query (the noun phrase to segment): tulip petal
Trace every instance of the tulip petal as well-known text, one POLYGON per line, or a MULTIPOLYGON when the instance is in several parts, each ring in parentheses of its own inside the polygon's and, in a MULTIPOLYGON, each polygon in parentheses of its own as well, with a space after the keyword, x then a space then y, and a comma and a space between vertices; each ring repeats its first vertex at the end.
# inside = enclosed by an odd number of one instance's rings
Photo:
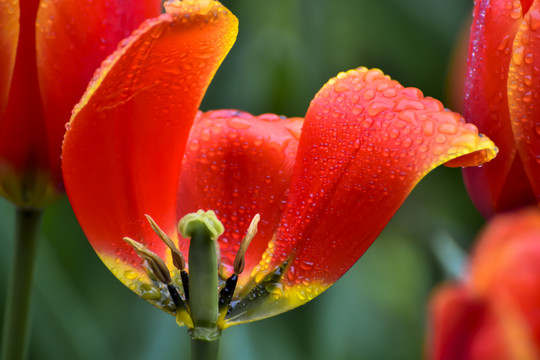
POLYGON ((502 360, 508 358, 502 343, 502 335, 490 306, 481 299, 475 298, 466 287, 448 284, 436 290, 435 294, 431 300, 429 308, 430 322, 428 329, 428 351, 427 360, 442 360, 465 359, 476 360, 485 359, 502 360))
MULTIPOLYGON (((221 262, 224 267, 226 277, 231 276, 234 259, 250 222, 258 212, 261 217, 257 234, 251 243, 245 257, 245 268, 239 279, 237 288, 241 288, 252 269, 259 261, 277 227, 284 205, 286 191, 289 185, 303 119, 299 118, 289 119, 270 114, 255 116, 242 112, 231 110, 221 110, 198 114, 190 134, 182 168, 178 196, 178 218, 201 209, 213 209, 225 227, 225 233, 220 236, 221 262)), ((179 247, 182 252, 187 253, 189 242, 182 242, 179 247)))
POLYGON ((7 104, 12 75, 15 62, 15 58, 17 46, 17 41, 19 33, 19 0, 1 1, 0 4, 0 119, 3 114, 7 104))
POLYGON ((534 191, 537 201, 540 197, 540 156, 540 108, 538 104, 540 97, 540 85, 538 71, 540 48, 540 2, 535 0, 519 27, 514 40, 508 79, 508 100, 512 127, 520 156, 524 167, 534 191))
POLYGON ((276 295, 274 311, 281 312, 300 305, 310 300, 328 287, 346 272, 368 248, 419 180, 435 167, 447 162, 452 165, 478 165, 493 158, 497 152, 494 144, 487 138, 479 135, 475 126, 464 122, 458 114, 445 110, 439 101, 424 97, 418 89, 403 87, 378 70, 361 68, 337 75, 324 86, 312 102, 305 119, 286 207, 276 238, 254 275, 258 282, 271 271, 286 264, 281 295, 276 295), (286 300, 280 303, 279 296, 286 300))
POLYGON ((1 57, 1 65, 0 116, 0 195, 4 196, 18 206, 41 206, 48 187, 48 163, 45 139, 43 135, 45 128, 41 104, 36 63, 35 29, 36 15, 39 4, 37 0, 18 2, 9 1, 0 5, 3 17, 10 16, 14 17, 1 24, 6 33, 2 32, 2 46, 6 46, 0 52, 11 51, 1 57), (13 20, 19 23, 14 25, 13 20))
MULTIPOLYGON (((540 216, 537 209, 531 209, 513 213, 509 215, 496 218, 482 235, 478 242, 478 246, 473 253, 471 264, 471 286, 478 296, 497 302, 497 306, 502 307, 500 322, 507 329, 506 333, 510 335, 527 329, 518 342, 513 342, 527 349, 535 348, 532 344, 540 344, 540 315, 538 311, 540 304, 540 216)), ((540 355, 540 346, 533 351, 540 355)), ((516 346, 516 351, 523 351, 516 346)))
POLYGON ((538 359, 540 355, 540 317, 538 310, 540 303, 540 233, 540 213, 536 207, 495 217, 478 240, 478 244, 473 252, 470 264, 470 274, 462 284, 447 285, 437 291, 431 301, 430 312, 431 324, 429 344, 429 359, 437 360, 465 358, 473 360, 490 359, 538 359))
POLYGON ((428 332, 429 340, 428 359, 435 360, 469 359, 474 337, 479 333, 480 325, 483 319, 486 315, 486 306, 481 300, 476 300, 469 295, 465 288, 451 285, 446 285, 437 289, 434 296, 431 300, 429 308, 430 322, 430 326, 428 332))
POLYGON ((513 40, 523 17, 520 2, 509 2, 505 0, 492 1, 482 0, 475 3, 474 20, 471 30, 471 39, 469 51, 468 74, 465 86, 465 102, 464 117, 475 125, 496 143, 500 151, 496 159, 482 168, 468 168, 463 171, 467 188, 471 198, 484 217, 490 217, 497 211, 509 210, 518 206, 537 203, 518 156, 509 118, 509 113, 506 90, 513 40))
POLYGON ((128 36, 146 19, 158 16, 161 12, 161 0, 129 1, 117 0, 107 1, 83 0, 79 1, 63 0, 41 1, 37 19, 36 38, 39 79, 47 132, 49 159, 52 180, 58 192, 63 192, 62 178, 60 166, 61 143, 65 132, 65 125, 69 120, 72 108, 82 96, 94 72, 105 58, 116 49, 119 42, 128 36))
POLYGON ((205 91, 218 67, 235 41, 237 30, 237 19, 217 1, 205 2, 181 1, 166 4, 167 13, 146 22, 110 57, 104 62, 75 110, 64 140, 62 164, 66 189, 75 213, 87 237, 104 262, 118 278, 141 296, 153 300, 157 306, 164 307, 163 298, 155 288, 148 290, 150 282, 140 259, 129 245, 122 240, 126 236, 139 242, 164 260, 172 270, 170 252, 151 229, 145 215, 150 215, 161 228, 173 241, 177 241, 176 222, 176 205, 179 174, 184 150, 191 126, 205 91))

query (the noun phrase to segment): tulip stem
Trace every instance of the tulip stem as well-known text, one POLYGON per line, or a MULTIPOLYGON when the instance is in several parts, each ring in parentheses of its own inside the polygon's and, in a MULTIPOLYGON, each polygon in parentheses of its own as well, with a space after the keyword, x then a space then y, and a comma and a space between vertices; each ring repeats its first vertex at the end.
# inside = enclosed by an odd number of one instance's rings
POLYGON ((15 257, 14 257, 11 276, 9 280, 6 304, 4 316, 1 360, 21 360, 25 358, 26 354, 29 323, 29 312, 31 296, 33 273, 37 245, 38 231, 42 213, 42 209, 26 208, 17 208, 16 219, 15 257))
POLYGON ((200 339, 192 338, 191 341, 191 360, 218 360, 219 340, 219 336, 217 339, 212 341, 208 341, 200 339))

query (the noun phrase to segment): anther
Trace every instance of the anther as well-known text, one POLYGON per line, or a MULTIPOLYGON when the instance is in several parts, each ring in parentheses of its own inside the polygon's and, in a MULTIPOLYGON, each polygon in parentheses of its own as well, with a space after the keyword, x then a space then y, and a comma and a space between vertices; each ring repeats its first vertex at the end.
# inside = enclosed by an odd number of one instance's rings
POLYGON ((245 254, 251 241, 255 236, 257 232, 257 226, 260 220, 260 215, 256 214, 253 218, 248 228, 247 232, 245 236, 242 240, 238 251, 235 258, 233 265, 234 269, 234 273, 238 275, 243 271, 245 264, 245 254))
POLYGON ((128 237, 122 239, 132 246, 139 257, 146 261, 152 273, 156 278, 157 280, 166 285, 172 300, 177 308, 182 306, 186 307, 177 290, 172 284, 172 280, 168 268, 161 258, 142 244, 128 237))
MULTIPOLYGON (((149 222, 153 230, 158 236, 166 245, 171 251, 171 254, 174 266, 180 271, 181 278, 185 299, 188 300, 189 298, 189 278, 188 274, 185 270, 185 260, 181 252, 174 243, 169 237, 157 224, 149 214, 145 214, 145 216, 149 222)), ((171 292, 171 295, 174 301, 174 296, 171 292)))
POLYGON ((156 254, 147 248, 142 244, 128 237, 124 237, 123 240, 130 244, 138 255, 138 256, 147 261, 149 267, 151 271, 158 280, 159 281, 164 284, 170 284, 172 281, 169 271, 167 267, 161 258, 156 254))
POLYGON ((219 296, 219 308, 222 320, 226 316, 227 310, 232 300, 237 283, 239 274, 243 271, 245 264, 245 254, 251 241, 255 236, 257 232, 257 226, 260 220, 260 215, 256 214, 253 218, 244 237, 241 242, 233 264, 234 272, 226 281, 225 285, 221 290, 219 296))
POLYGON ((185 260, 182 254, 173 242, 166 233, 162 231, 150 215, 145 214, 145 215, 151 226, 153 230, 158 236, 167 246, 171 250, 172 260, 173 258, 173 263, 178 270, 185 270, 185 260))

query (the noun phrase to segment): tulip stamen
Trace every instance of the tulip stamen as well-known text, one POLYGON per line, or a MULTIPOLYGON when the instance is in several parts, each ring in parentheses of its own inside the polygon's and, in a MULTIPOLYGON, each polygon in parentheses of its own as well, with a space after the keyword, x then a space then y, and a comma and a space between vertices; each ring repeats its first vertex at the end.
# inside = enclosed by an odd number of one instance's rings
POLYGON ((234 273, 226 281, 225 285, 221 290, 219 296, 219 307, 222 319, 224 318, 227 312, 235 291, 238 279, 238 275, 243 271, 245 264, 245 255, 250 243, 257 233, 257 227, 260 220, 260 214, 256 214, 253 218, 244 237, 241 242, 233 264, 234 273))
POLYGON ((177 308, 183 305, 184 303, 177 290, 172 283, 172 279, 169 270, 163 260, 156 254, 150 250, 143 244, 128 237, 122 239, 130 245, 141 259, 145 260, 148 265, 150 273, 160 282, 166 285, 172 300, 177 308))
POLYGON ((167 246, 171 250, 171 254, 174 266, 180 271, 181 280, 184 292, 185 299, 188 300, 189 298, 189 276, 185 268, 185 259, 181 251, 177 247, 167 234, 160 228, 150 215, 145 214, 145 216, 149 222, 153 230, 158 236, 167 246))
POLYGON ((167 246, 171 250, 171 254, 173 261, 173 263, 178 270, 185 270, 185 260, 182 254, 173 242, 166 233, 162 231, 150 215, 145 214, 145 216, 149 222, 153 230, 158 236, 167 246))
POLYGON ((167 285, 171 284, 172 280, 168 269, 166 265, 162 259, 156 254, 150 250, 143 244, 132 239, 128 237, 124 237, 123 240, 133 247, 134 250, 140 258, 146 261, 151 272, 156 278, 160 282, 167 285))
POLYGON ((242 240, 234 261, 234 272, 237 276, 243 271, 245 264, 245 254, 248 248, 250 243, 255 236, 257 232, 257 227, 260 220, 260 214, 256 214, 253 218, 249 226, 245 236, 242 240))

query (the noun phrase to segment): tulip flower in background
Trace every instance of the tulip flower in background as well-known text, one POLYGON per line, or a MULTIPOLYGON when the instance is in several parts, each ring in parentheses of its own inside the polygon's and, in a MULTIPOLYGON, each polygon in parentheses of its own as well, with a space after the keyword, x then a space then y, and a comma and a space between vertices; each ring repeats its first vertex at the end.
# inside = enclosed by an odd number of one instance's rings
POLYGON ((436 291, 431 301, 430 312, 429 359, 437 360, 452 359, 517 359, 524 360, 540 358, 540 280, 540 212, 534 208, 495 217, 481 235, 471 257, 467 277, 457 284, 446 284, 436 291))
POLYGON ((338 280, 364 253, 419 180, 437 165, 476 166, 492 159, 497 152, 493 143, 455 113, 445 110, 439 101, 424 97, 418 89, 403 87, 380 71, 361 68, 342 73, 330 81, 317 93, 304 119, 268 115, 254 116, 237 110, 198 112, 199 105, 214 74, 236 39, 237 19, 217 1, 166 2, 166 14, 146 22, 104 63, 75 110, 63 144, 63 172, 67 193, 76 215, 88 239, 105 264, 131 290, 158 307, 176 316, 177 323, 191 328, 193 358, 216 353, 221 329, 278 314, 308 302, 338 280))
POLYGON ((0 49, 0 195, 12 202, 18 209, 18 230, 13 275, 4 326, 2 350, 3 359, 18 359, 23 357, 27 307, 32 273, 36 233, 42 208, 64 193, 60 164, 61 144, 65 128, 73 107, 84 91, 95 70, 108 54, 116 48, 119 41, 128 35, 146 18, 156 16, 162 11, 160 1, 67 1, 57 0, 41 1, 35 0, 27 1, 7 0, 0 2, 0 35, 2 45, 0 49))
POLYGON ((475 4, 469 44, 468 72, 465 89, 465 106, 464 115, 467 120, 475 124, 496 143, 500 151, 496 159, 483 167, 464 169, 464 177, 468 192, 479 211, 487 218, 498 212, 509 210, 537 203, 540 192, 540 130, 538 123, 540 108, 538 98, 538 71, 540 43, 539 39, 540 5, 538 1, 526 0, 510 2, 503 0, 490 1, 486 0, 477 0, 475 4))

